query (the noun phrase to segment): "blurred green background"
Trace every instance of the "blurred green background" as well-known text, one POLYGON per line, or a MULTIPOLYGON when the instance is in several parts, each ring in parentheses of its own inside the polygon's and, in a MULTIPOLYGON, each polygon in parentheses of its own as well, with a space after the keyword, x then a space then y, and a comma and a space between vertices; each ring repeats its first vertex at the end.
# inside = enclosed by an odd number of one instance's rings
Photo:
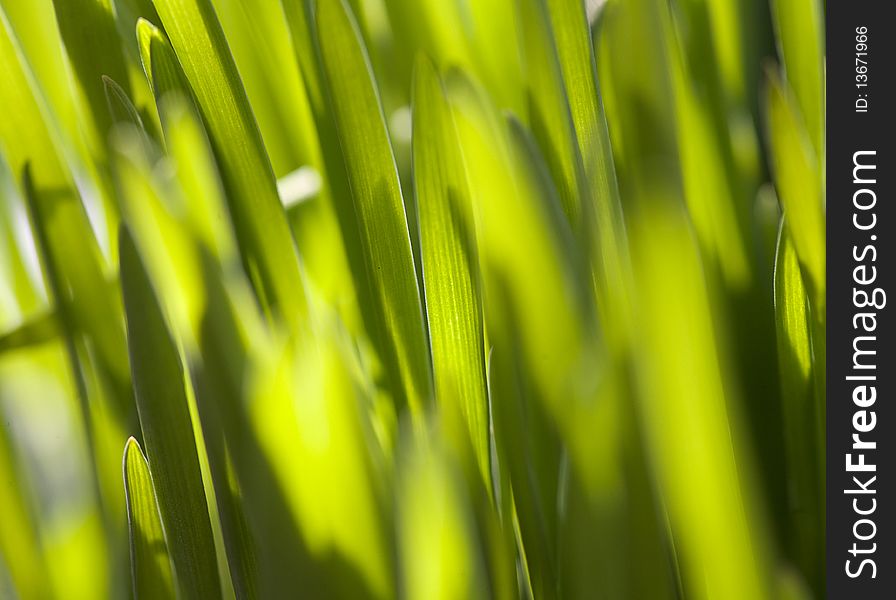
POLYGON ((807 0, 0 0, 0 598, 394 598, 803 599, 824 597, 825 252, 823 2, 807 0))

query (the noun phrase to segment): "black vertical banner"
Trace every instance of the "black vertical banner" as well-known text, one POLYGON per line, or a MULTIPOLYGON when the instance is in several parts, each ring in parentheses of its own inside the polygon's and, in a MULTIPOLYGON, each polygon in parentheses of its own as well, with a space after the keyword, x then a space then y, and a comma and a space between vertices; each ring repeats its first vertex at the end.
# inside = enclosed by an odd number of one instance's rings
POLYGON ((896 363, 893 359, 894 315, 889 303, 896 269, 892 240, 896 233, 896 144, 892 113, 896 108, 893 79, 896 72, 896 24, 890 19, 893 3, 879 0, 828 0, 826 4, 826 79, 827 93, 826 178, 827 252, 827 566, 828 597, 832 599, 896 599, 896 498, 893 483, 896 472, 896 363))

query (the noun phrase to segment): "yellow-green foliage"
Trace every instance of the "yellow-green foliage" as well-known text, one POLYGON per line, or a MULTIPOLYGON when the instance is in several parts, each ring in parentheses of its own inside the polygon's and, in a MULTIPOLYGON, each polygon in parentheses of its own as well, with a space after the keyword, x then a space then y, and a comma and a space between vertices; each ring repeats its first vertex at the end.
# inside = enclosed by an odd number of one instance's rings
POLYGON ((564 598, 742 600, 822 597, 824 564, 825 262, 823 4, 816 0, 344 0, 0 0, 0 598, 284 598, 384 599, 564 598))

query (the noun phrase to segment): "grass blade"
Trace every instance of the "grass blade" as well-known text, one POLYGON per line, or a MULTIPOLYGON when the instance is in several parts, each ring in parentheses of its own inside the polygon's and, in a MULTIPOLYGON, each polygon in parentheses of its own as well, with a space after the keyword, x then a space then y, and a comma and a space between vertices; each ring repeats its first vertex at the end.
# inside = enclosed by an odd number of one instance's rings
MULTIPOLYGON (((497 598, 488 590, 481 547, 476 544, 477 534, 469 503, 464 496, 465 490, 447 449, 436 435, 424 430, 409 435, 399 461, 397 488, 398 551, 403 563, 405 597, 411 600, 440 600, 497 598)), ((420 78, 420 61, 415 69, 415 78, 420 78)))
POLYGON ((581 242, 586 241, 585 217, 583 213, 583 203, 587 197, 585 190, 584 171, 562 78, 562 74, 549 17, 543 0, 518 0, 521 23, 521 54, 523 59, 528 105, 528 118, 536 140, 548 165, 569 223, 581 242))
POLYGON ((824 47, 823 4, 818 0, 772 0, 771 5, 777 44, 789 86, 793 91, 797 112, 817 161, 824 155, 824 47))
POLYGON ((664 503, 676 550, 681 553, 683 585, 689 598, 767 598, 771 581, 767 563, 768 527, 755 506, 752 464, 743 452, 740 416, 723 389, 724 375, 710 317, 709 298, 700 259, 689 230, 684 211, 665 196, 643 198, 632 235, 635 272, 638 283, 638 308, 644 316, 638 331, 643 350, 638 356, 640 403, 647 451, 664 503), (730 550, 720 557, 718 548, 723 545, 730 550), (680 435, 688 431, 686 442, 680 435))
POLYGON ((794 99, 785 84, 774 71, 768 71, 765 101, 768 137, 771 146, 772 164, 776 187, 786 220, 785 225, 789 228, 816 316, 823 321, 825 313, 825 259, 826 255, 824 206, 821 170, 797 111, 794 99))
POLYGON ((594 51, 583 3, 579 0, 547 0, 547 4, 568 104, 584 172, 588 196, 581 201, 590 203, 585 210, 592 247, 592 259, 598 303, 602 311, 602 324, 613 342, 627 334, 624 330, 629 324, 629 292, 630 268, 624 222, 609 135, 597 79, 594 51))
POLYGON ((333 112, 346 165, 365 264, 358 274, 363 283, 360 287, 372 306, 372 338, 384 362, 390 389, 397 403, 419 409, 430 400, 432 384, 422 311, 404 204, 388 135, 372 72, 355 23, 342 0, 321 2, 316 15, 319 44, 333 112))
POLYGON ((105 148, 110 130, 115 121, 111 118, 107 108, 104 78, 109 78, 124 86, 124 95, 129 95, 128 69, 122 44, 116 30, 112 0, 53 0, 57 21, 62 39, 79 88, 87 102, 86 108, 91 117, 99 148, 105 148))
POLYGON ((465 423, 478 465, 487 483, 490 479, 483 323, 479 287, 479 274, 472 203, 454 122, 441 82, 432 64, 423 57, 416 64, 413 100, 413 136, 414 182, 419 216, 426 312, 433 366, 435 393, 440 405, 452 418, 461 417, 465 423))
POLYGON ((0 13, 0 68, 6 80, 0 91, 0 104, 17 115, 17 119, 3 119, 0 123, 0 144, 14 174, 21 178, 29 168, 34 192, 28 198, 34 228, 40 230, 35 238, 43 241, 41 249, 42 257, 59 279, 50 285, 55 302, 67 304, 70 311, 72 331, 83 332, 95 347, 97 361, 113 387, 119 411, 125 415, 130 408, 130 386, 127 362, 123 353, 125 345, 122 315, 115 288, 106 281, 102 256, 80 196, 50 127, 44 117, 46 111, 6 25, 6 18, 0 13), (71 252, 71 248, 79 248, 79 252, 71 252))
POLYGON ((86 433, 91 480, 104 520, 107 547, 103 549, 100 560, 107 561, 110 572, 119 572, 119 562, 124 563, 124 503, 120 491, 120 474, 117 449, 134 416, 121 308, 116 285, 107 280, 101 252, 77 188, 59 145, 58 132, 47 115, 48 111, 10 27, 4 11, 0 11, 0 71, 5 75, 0 91, 0 105, 16 115, 16 119, 0 119, 0 146, 23 191, 35 244, 50 297, 60 317, 71 376, 77 390, 81 423, 86 433))
POLYGON ((245 267, 252 278, 256 293, 264 305, 298 332, 307 313, 307 305, 299 260, 282 205, 277 194, 276 181, 255 119, 232 56, 210 0, 155 0, 154 4, 183 71, 190 84, 209 136, 227 192, 230 210, 245 267))
POLYGON ((6 423, 0 423, 0 476, 2 480, 0 487, 0 510, 4 516, 4 525, 0 530, 0 555, 10 575, 12 582, 20 597, 48 597, 49 593, 46 576, 46 566, 39 536, 38 524, 31 509, 26 492, 27 488, 18 470, 19 462, 13 448, 9 434, 11 430, 6 423))
POLYGON ((171 565, 149 467, 137 441, 132 437, 126 442, 122 464, 130 533, 131 571, 134 597, 138 600, 165 600, 175 597, 171 565))
POLYGON ((776 326, 783 404, 783 413, 789 485, 789 521, 793 534, 789 547, 807 579, 820 591, 823 586, 822 574, 815 566, 823 564, 824 546, 820 533, 824 531, 823 486, 819 471, 818 452, 824 452, 825 440, 825 425, 813 392, 813 371, 819 366, 813 365, 811 331, 811 320, 807 297, 798 261, 788 228, 782 223, 779 233, 774 280, 776 326))
POLYGON ((120 241, 121 276, 127 319, 129 348, 138 410, 149 460, 153 471, 160 512, 165 528, 179 589, 186 598, 216 598, 221 595, 214 545, 189 408, 181 360, 133 240, 125 228, 121 230, 120 241))

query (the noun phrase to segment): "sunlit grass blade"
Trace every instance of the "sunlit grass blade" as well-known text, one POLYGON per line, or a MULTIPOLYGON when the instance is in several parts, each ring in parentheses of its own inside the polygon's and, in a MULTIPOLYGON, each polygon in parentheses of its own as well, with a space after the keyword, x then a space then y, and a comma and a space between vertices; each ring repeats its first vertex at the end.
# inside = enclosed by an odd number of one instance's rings
POLYGON ((546 0, 557 48, 557 53, 580 152, 589 184, 596 188, 594 195, 596 201, 605 208, 605 214, 614 228, 621 228, 621 215, 612 155, 596 77, 596 65, 583 3, 576 0, 546 0))
POLYGON ((130 536, 131 570, 134 597, 139 600, 167 600, 176 596, 168 549, 164 534, 152 478, 148 464, 136 440, 132 436, 126 443, 122 465, 127 506, 130 536))
POLYGON ((181 359, 146 271, 132 239, 126 229, 121 229, 120 250, 122 286, 127 316, 129 350, 138 410, 149 461, 153 472, 160 513, 165 529, 179 590, 187 597, 217 598, 221 593, 216 563, 214 545, 189 408, 181 359))
MULTIPOLYGON (((409 600, 450 600, 495 598, 488 588, 482 547, 477 544, 475 524, 460 476, 447 451, 437 436, 424 429, 409 433, 400 458, 397 488, 398 547, 403 566, 405 597, 409 600)), ((415 69, 415 78, 419 81, 421 68, 419 60, 415 69)))
POLYGON ((584 172, 587 194, 582 200, 588 235, 594 238, 590 240, 592 265, 603 326, 614 345, 625 335, 630 323, 630 268, 624 222, 606 119, 597 80, 596 63, 584 6, 580 0, 547 0, 547 4, 568 104, 584 172))
POLYGON ((414 133, 413 148, 415 189, 420 225, 425 305, 433 365, 435 395, 449 419, 461 417, 465 422, 476 460, 487 482, 489 478, 488 424, 483 330, 479 272, 472 204, 454 121, 438 75, 429 60, 421 57, 415 68, 413 102, 414 133))
POLYGON ((818 0, 772 0, 771 7, 779 53, 783 63, 786 80, 793 91, 799 121, 805 129, 807 137, 817 161, 824 155, 825 115, 824 84, 824 4, 818 0))
POLYGON ((376 454, 367 443, 372 432, 363 428, 357 408, 361 401, 354 379, 335 343, 337 339, 325 333, 311 345, 296 349, 281 344, 263 327, 238 278, 226 277, 208 261, 204 274, 210 300, 203 320, 197 398, 204 419, 223 426, 252 537, 257 545, 258 591, 260 597, 276 596, 284 590, 307 586, 333 598, 392 597, 394 587, 386 523, 371 466, 376 454), (295 478, 295 465, 302 465, 303 477, 295 478), (334 437, 320 438, 320 431, 328 431, 334 437))
POLYGON ((223 188, 205 132, 190 100, 171 92, 160 104, 163 130, 170 158, 175 166, 175 175, 182 191, 185 211, 185 221, 198 242, 222 264, 233 264, 238 260, 236 242, 227 209, 223 188))
POLYGON ((818 579, 823 574, 816 569, 823 554, 824 497, 823 481, 819 472, 818 452, 824 452, 825 438, 825 424, 813 390, 813 371, 820 366, 812 363, 811 320, 806 293, 798 261, 788 228, 782 223, 779 234, 774 280, 778 357, 781 381, 785 440, 789 486, 789 520, 794 537, 788 544, 807 580, 820 591, 823 582, 818 579))
MULTIPOLYGON (((319 149, 310 108, 286 23, 280 0, 212 0, 245 89, 276 175, 281 177, 302 165, 310 164, 320 169, 319 149), (278 69, 266 68, 271 64, 278 64, 278 69)), ((295 4, 302 4, 303 0, 296 0, 295 4)))
MULTIPOLYGON (((3 0, 0 4, 8 25, 10 35, 17 38, 25 71, 30 71, 32 92, 42 100, 42 115, 63 159, 77 177, 100 247, 114 259, 117 222, 115 201, 104 160, 105 154, 105 140, 95 124, 85 97, 75 79, 71 62, 66 51, 52 0, 21 2, 17 0, 3 0)), ((102 83, 98 78, 95 83, 99 88, 99 98, 102 99, 102 83)), ((101 118, 107 115, 104 104, 100 103, 101 118)))
POLYGON ((824 323, 825 307, 825 259, 826 253, 825 230, 825 215, 821 166, 812 150, 811 143, 802 124, 793 96, 774 70, 769 70, 766 85, 765 106, 767 125, 767 136, 771 147, 772 165, 778 195, 801 267, 816 317, 824 323))
POLYGON ((674 105, 674 111, 681 175, 685 198, 703 253, 720 272, 726 285, 734 292, 743 293, 753 284, 753 276, 742 224, 745 211, 738 205, 743 204, 741 193, 726 161, 726 137, 719 127, 719 119, 714 119, 712 90, 695 90, 685 50, 671 25, 667 24, 665 37, 674 105))
MULTIPOLYGON (((459 73, 450 74, 448 91, 476 209, 476 229, 484 281, 484 296, 489 339, 493 346, 489 373, 492 420, 501 473, 510 480, 510 488, 500 491, 508 507, 515 506, 529 580, 538 598, 555 596, 558 570, 556 548, 558 513, 557 509, 561 448, 556 427, 570 394, 577 395, 580 382, 573 357, 581 350, 586 327, 580 320, 582 295, 574 291, 570 250, 572 235, 549 175, 531 139, 517 122, 505 123, 478 87, 459 73)), ((505 508, 504 527, 514 529, 512 511, 505 508)))
POLYGON ((0 423, 0 476, 3 480, 0 490, 0 514, 4 514, 4 525, 0 530, 0 555, 9 573, 14 587, 21 597, 47 597, 48 593, 43 551, 40 541, 38 525, 35 519, 24 482, 19 471, 19 463, 11 445, 9 435, 10 430, 6 423, 0 423))
POLYGON ((638 357, 639 410, 644 429, 647 452, 668 517, 670 532, 681 561, 681 576, 687 598, 767 598, 772 581, 768 569, 768 526, 756 504, 753 466, 743 444, 743 423, 738 409, 726 393, 724 367, 710 316, 709 299, 700 260, 682 209, 673 203, 674 198, 660 193, 643 197, 632 231, 633 259, 638 287, 639 335, 642 345, 638 357), (717 548, 724 546, 729 550, 720 556, 717 548))
POLYGON ((46 310, 22 322, 17 326, 7 331, 0 333, 0 354, 48 342, 57 338, 61 334, 57 312, 50 310, 46 310))
POLYGON ((317 31, 330 100, 346 165, 352 196, 356 226, 360 234, 364 265, 353 265, 363 300, 370 303, 371 337, 381 355, 387 374, 389 389, 399 405, 408 405, 416 411, 430 400, 432 384, 422 311, 404 203, 380 103, 368 60, 356 26, 343 0, 321 2, 317 10, 317 31))
POLYGON ((244 265, 252 278, 256 293, 264 305, 296 330, 300 329, 308 312, 299 259, 276 188, 276 181, 245 91, 210 0, 155 0, 154 4, 183 71, 190 84, 219 164, 244 265))
MULTIPOLYGON (((321 187, 316 197, 294 213, 290 221, 308 279, 329 303, 347 305, 347 312, 351 312, 355 295, 332 199, 334 188, 326 173, 321 140, 297 59, 280 0, 212 0, 258 125, 275 174, 279 179, 302 168, 321 174, 321 187), (278 65, 272 70, 268 65, 278 65)), ((294 10, 300 9, 305 0, 296 0, 294 10)))
POLYGON ((193 101, 193 93, 174 52, 169 41, 161 29, 146 19, 140 19, 136 25, 136 32, 137 42, 144 74, 156 100, 156 110, 160 109, 161 100, 170 92, 178 92, 187 99, 193 101))

